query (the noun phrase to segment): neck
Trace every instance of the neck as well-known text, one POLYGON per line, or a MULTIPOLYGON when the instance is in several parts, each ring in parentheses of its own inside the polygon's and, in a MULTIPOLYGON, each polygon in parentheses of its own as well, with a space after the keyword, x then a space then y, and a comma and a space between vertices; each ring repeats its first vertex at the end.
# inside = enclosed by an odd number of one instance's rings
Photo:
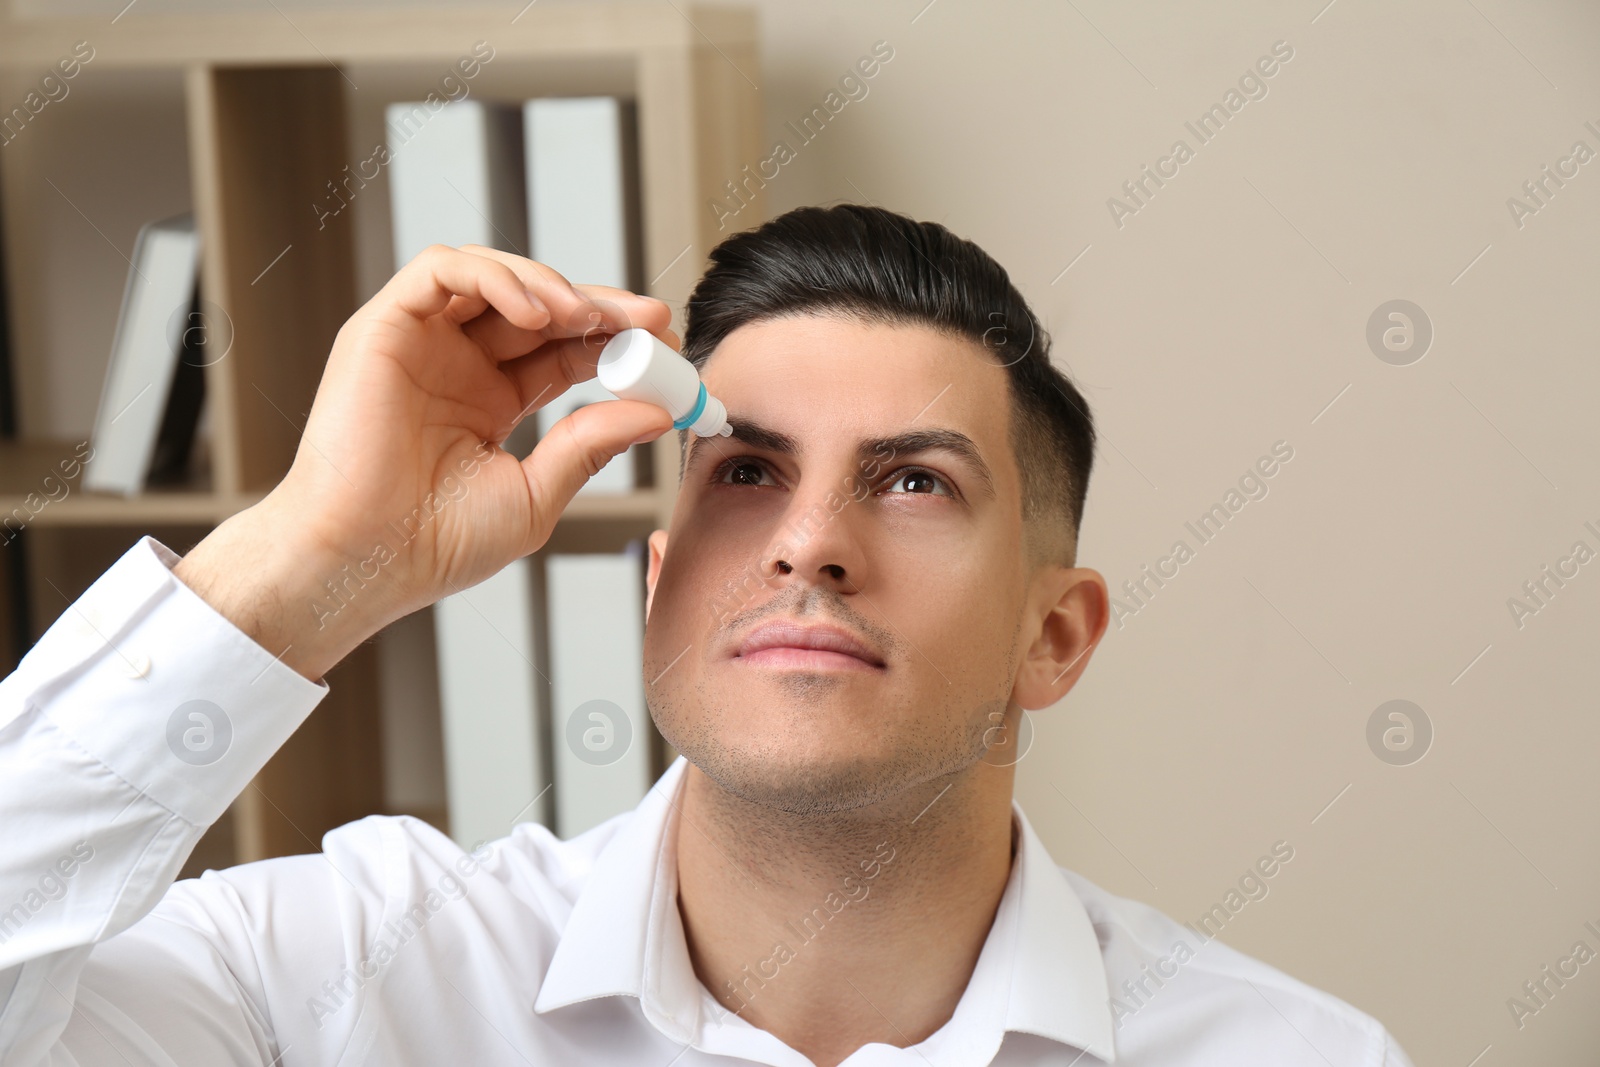
POLYGON ((983 765, 915 787, 895 799, 845 813, 795 815, 729 795, 692 765, 688 766, 677 828, 678 901, 695 973, 726 1010, 772 1033, 822 1067, 832 1067, 868 1041, 904 1047, 920 1042, 949 1020, 972 974, 1009 876, 1012 858, 1011 769, 983 765))

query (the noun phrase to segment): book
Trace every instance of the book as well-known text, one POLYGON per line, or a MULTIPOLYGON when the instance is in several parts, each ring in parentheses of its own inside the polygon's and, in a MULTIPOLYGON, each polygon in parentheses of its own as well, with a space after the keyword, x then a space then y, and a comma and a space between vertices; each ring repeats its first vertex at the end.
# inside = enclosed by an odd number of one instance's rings
MULTIPOLYGON (((643 597, 642 560, 637 552, 546 556, 547 628, 551 669, 550 732, 556 834, 568 838, 636 805, 650 785, 652 727, 646 713, 642 683, 643 597)), ((530 257, 559 271, 571 282, 642 291, 642 235, 639 204, 636 111, 633 102, 610 96, 540 98, 527 101, 523 108, 530 257)), ((633 449, 614 458, 578 491, 582 495, 630 492, 649 477, 648 449, 633 449)), ((593 378, 574 386, 538 411, 535 421, 539 438, 580 405, 616 399, 593 378)))
POLYGON ((231 338, 225 336, 220 339, 222 350, 215 356, 210 351, 219 341, 212 333, 213 326, 203 309, 200 287, 197 282, 179 334, 179 354, 146 479, 147 486, 169 486, 183 484, 189 480, 189 468, 197 433, 202 420, 205 385, 204 367, 224 355, 231 338))
POLYGON ((651 785, 651 727, 644 698, 643 671, 644 589, 641 552, 548 555, 546 562, 549 652, 552 684, 550 748, 553 756, 556 834, 567 839, 637 805, 651 785))
POLYGON ((526 202, 524 190, 522 125, 516 105, 463 99, 436 110, 421 102, 395 102, 386 107, 385 118, 390 137, 389 173, 395 266, 398 270, 431 244, 456 246, 473 243, 526 255, 526 202))
POLYGON ((639 226, 636 111, 631 101, 611 96, 538 98, 524 104, 524 144, 526 159, 529 237, 534 259, 553 267, 574 282, 590 283, 637 291, 644 286, 640 277, 642 240, 639 226))
MULTIPOLYGON (((549 768, 543 745, 548 733, 544 710, 545 685, 540 666, 538 566, 522 558, 476 586, 441 599, 433 607, 450 835, 464 847, 506 835, 517 821, 549 822, 549 768)), ((395 102, 384 111, 390 138, 391 216, 396 270, 432 244, 477 244, 526 255, 526 213, 521 106, 461 99, 436 110, 423 103, 395 102)))
POLYGON ((516 822, 532 821, 551 826, 550 760, 544 746, 547 735, 545 646, 540 629, 543 613, 541 568, 533 557, 523 557, 477 585, 439 600, 434 607, 449 826, 452 839, 469 850, 479 841, 498 839, 510 832, 516 822))
MULTIPOLYGON (((644 591, 640 553, 548 557, 542 552, 512 563, 486 581, 442 599, 434 607, 451 837, 464 846, 505 835, 515 822, 533 819, 568 837, 637 804, 650 784, 652 737, 641 686, 644 591)), ((390 106, 391 130, 409 118, 409 137, 390 163, 397 267, 432 243, 478 243, 529 255, 577 282, 637 289, 638 241, 632 108, 610 97, 530 101, 522 108, 462 101, 420 122, 413 105, 390 106), (506 205, 513 185, 522 215, 506 205), (513 233, 526 237, 528 253, 509 240, 513 233), (516 137, 505 134, 508 121, 518 125, 516 137)), ((502 445, 521 458, 556 421, 580 405, 613 397, 591 380, 548 403, 502 445)), ((627 452, 608 463, 583 492, 630 492, 649 467, 627 452)))
MULTIPOLYGON (((639 228, 636 115, 633 103, 614 96, 541 98, 527 101, 522 110, 530 258, 555 269, 574 284, 595 284, 636 291, 641 290, 642 235, 639 228)), ((532 426, 509 438, 506 449, 523 458, 557 421, 585 404, 616 399, 592 378, 574 386, 538 410, 532 426)), ((640 486, 648 470, 632 449, 612 459, 578 491, 586 495, 626 493, 640 486)))
POLYGON ((192 315, 197 312, 199 241, 192 214, 146 223, 137 235, 91 438, 92 451, 83 471, 83 489, 135 496, 154 480, 160 484, 182 479, 203 397, 203 359, 198 355, 204 332, 190 329, 192 315))

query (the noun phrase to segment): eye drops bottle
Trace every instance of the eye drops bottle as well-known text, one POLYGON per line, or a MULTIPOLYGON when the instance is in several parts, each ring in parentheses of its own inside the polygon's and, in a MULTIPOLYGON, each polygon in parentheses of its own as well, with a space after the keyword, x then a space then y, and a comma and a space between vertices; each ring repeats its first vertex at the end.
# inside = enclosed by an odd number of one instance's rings
POLYGON ((709 395, 694 366, 647 330, 640 328, 628 328, 613 336, 604 347, 598 361, 597 379, 602 386, 619 398, 645 401, 663 408, 673 416, 675 429, 688 429, 702 437, 732 435, 724 404, 709 395))

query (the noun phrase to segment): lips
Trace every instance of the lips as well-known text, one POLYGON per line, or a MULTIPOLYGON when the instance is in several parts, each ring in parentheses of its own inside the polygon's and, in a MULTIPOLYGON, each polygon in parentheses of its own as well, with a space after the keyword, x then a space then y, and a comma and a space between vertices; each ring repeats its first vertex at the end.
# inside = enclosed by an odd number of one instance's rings
POLYGON ((864 667, 882 669, 886 662, 871 647, 845 629, 825 624, 802 624, 794 621, 776 620, 758 626, 745 637, 734 653, 735 657, 770 666, 786 665, 825 668, 864 667))

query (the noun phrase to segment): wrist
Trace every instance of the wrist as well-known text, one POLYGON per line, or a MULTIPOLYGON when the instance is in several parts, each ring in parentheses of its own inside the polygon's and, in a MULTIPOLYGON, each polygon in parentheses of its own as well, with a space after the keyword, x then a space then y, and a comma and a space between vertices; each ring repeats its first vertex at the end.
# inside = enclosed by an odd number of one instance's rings
POLYGON ((293 518, 281 515, 272 495, 225 520, 173 566, 176 577, 265 650, 308 679, 319 684, 326 673, 382 625, 368 625, 366 613, 333 597, 326 583, 347 562, 295 536, 293 518))

